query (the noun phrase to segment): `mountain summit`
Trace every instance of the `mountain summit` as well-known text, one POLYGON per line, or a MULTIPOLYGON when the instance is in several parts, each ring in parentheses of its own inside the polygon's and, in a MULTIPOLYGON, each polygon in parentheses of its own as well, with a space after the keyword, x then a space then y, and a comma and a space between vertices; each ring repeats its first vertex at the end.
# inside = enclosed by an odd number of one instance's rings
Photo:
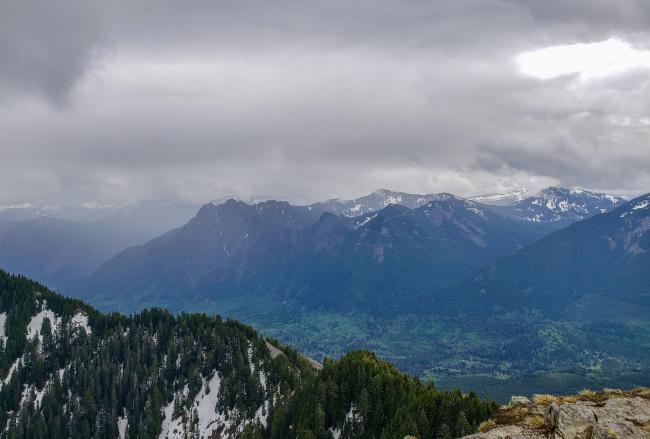
POLYGON ((626 201, 622 198, 602 193, 598 193, 576 188, 570 189, 558 187, 550 187, 542 190, 539 194, 527 197, 508 206, 494 206, 501 212, 519 220, 533 223, 548 224, 556 228, 564 227, 575 222, 580 221, 598 214, 611 211, 626 201))

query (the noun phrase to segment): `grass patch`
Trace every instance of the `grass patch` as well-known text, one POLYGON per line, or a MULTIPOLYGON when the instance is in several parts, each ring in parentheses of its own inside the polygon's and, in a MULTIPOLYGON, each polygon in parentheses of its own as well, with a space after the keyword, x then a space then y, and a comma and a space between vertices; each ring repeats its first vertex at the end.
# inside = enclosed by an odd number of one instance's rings
POLYGON ((486 421, 483 421, 478 427, 478 431, 482 433, 486 432, 496 427, 496 424, 494 420, 490 419, 486 421))

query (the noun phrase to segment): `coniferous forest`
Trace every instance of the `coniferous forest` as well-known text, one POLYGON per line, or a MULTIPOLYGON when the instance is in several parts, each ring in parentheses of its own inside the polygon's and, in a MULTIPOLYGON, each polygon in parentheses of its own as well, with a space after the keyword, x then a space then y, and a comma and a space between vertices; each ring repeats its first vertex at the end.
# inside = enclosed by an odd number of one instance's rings
POLYGON ((321 367, 276 341, 264 339, 251 328, 240 323, 202 314, 182 314, 175 316, 160 309, 150 309, 128 317, 116 313, 104 315, 82 302, 63 297, 26 278, 12 275, 2 271, 0 275, 0 317, 4 326, 0 346, 0 438, 147 438, 156 437, 329 438, 391 438, 412 435, 422 438, 453 438, 474 432, 478 424, 491 416, 497 408, 495 403, 480 400, 474 393, 440 392, 431 384, 424 384, 399 372, 367 351, 353 351, 337 361, 327 359, 321 367))

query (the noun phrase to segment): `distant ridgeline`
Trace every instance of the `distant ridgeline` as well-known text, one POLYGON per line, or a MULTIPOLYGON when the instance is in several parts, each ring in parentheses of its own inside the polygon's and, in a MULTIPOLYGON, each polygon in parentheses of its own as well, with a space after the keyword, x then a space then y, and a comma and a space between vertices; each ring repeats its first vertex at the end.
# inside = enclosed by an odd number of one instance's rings
POLYGON ((326 360, 321 370, 288 347, 274 347, 248 326, 200 314, 185 314, 175 317, 165 311, 153 309, 128 317, 116 313, 103 315, 82 302, 65 298, 26 278, 13 276, 0 269, 0 438, 154 438, 216 437, 223 438, 392 438, 414 435, 420 438, 453 438, 474 432, 478 424, 495 414, 496 404, 480 400, 474 393, 441 392, 399 372, 367 351, 352 352, 338 361, 326 360))

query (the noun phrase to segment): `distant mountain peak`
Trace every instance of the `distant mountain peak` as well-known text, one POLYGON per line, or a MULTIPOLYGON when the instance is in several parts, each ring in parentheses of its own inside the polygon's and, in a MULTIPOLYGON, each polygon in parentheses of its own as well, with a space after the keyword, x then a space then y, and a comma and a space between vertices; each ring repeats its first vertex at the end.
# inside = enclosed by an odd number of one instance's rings
POLYGON ((625 202, 622 198, 608 194, 594 192, 579 188, 567 188, 555 186, 551 186, 541 190, 537 195, 530 196, 513 204, 510 208, 509 214, 520 220, 539 223, 555 223, 561 225, 565 225, 591 217, 598 214, 609 212, 625 202))
POLYGON ((540 195, 551 196, 570 196, 591 198, 608 200, 614 204, 619 204, 625 201, 625 199, 614 195, 592 191, 576 187, 570 188, 566 188, 558 186, 550 186, 540 191, 540 195))

